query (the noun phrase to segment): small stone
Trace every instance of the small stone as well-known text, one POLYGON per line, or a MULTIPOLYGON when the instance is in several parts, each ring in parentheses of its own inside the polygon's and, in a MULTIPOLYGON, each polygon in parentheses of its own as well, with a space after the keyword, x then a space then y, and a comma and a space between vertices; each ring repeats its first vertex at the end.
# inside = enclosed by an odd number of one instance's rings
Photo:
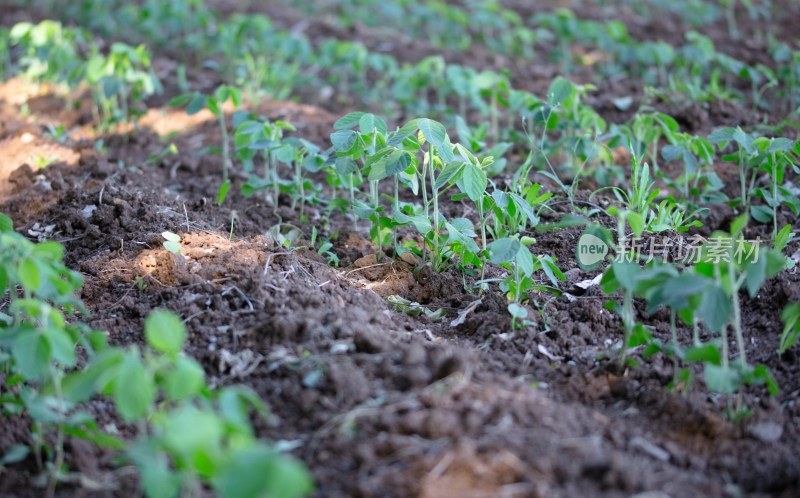
POLYGON ((632 450, 637 449, 650 456, 656 459, 664 462, 669 461, 670 457, 668 452, 656 445, 641 437, 637 436, 630 440, 628 447, 632 450))
POLYGON ((773 443, 779 440, 782 435, 783 429, 782 425, 769 421, 760 422, 753 425, 748 428, 749 434, 765 443, 773 443))
POLYGON ((419 264, 419 260, 417 256, 410 252, 404 252, 400 257, 401 260, 415 267, 419 264))

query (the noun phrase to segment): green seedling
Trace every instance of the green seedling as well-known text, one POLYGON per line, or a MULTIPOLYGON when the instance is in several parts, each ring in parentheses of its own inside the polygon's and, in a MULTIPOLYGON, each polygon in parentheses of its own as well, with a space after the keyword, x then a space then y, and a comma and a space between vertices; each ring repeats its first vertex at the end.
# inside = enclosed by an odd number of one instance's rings
POLYGON ((443 319, 446 315, 445 309, 440 309, 433 311, 426 307, 415 302, 410 301, 397 295, 390 295, 384 299, 393 306, 395 310, 405 313, 411 316, 419 316, 423 315, 432 321, 437 321, 443 319))
POLYGON ((242 102, 241 91, 234 87, 222 85, 211 95, 196 93, 185 94, 172 99, 168 105, 173 106, 180 106, 187 105, 187 115, 193 115, 207 108, 218 120, 222 139, 220 152, 223 158, 222 184, 217 197, 217 201, 220 206, 224 200, 230 186, 229 171, 232 165, 226 118, 223 109, 224 103, 230 100, 235 107, 240 106, 242 102))
POLYGON ((148 96, 161 91, 161 84, 150 68, 150 55, 144 44, 135 48, 122 43, 113 43, 108 56, 104 56, 96 47, 86 63, 85 78, 92 88, 93 104, 93 114, 95 119, 107 127, 116 122, 127 122, 132 116, 136 124, 141 113, 131 108, 129 101, 136 103, 148 96))
POLYGON ((626 224, 629 224, 635 237, 640 237, 644 227, 644 223, 639 214, 631 210, 621 210, 612 207, 608 213, 617 217, 617 235, 618 239, 617 254, 621 256, 615 259, 604 273, 601 284, 605 293, 610 294, 622 288, 623 300, 621 308, 614 300, 606 304, 613 309, 621 316, 624 334, 622 344, 619 353, 619 366, 620 370, 624 369, 627 359, 628 350, 631 346, 631 340, 635 333, 642 334, 642 325, 636 321, 633 300, 637 274, 640 270, 639 264, 627 250, 626 224))
POLYGON ((770 179, 770 191, 760 188, 756 188, 751 191, 753 196, 762 198, 768 206, 751 206, 751 213, 757 221, 764 222, 771 218, 773 222, 773 240, 777 240, 778 232, 778 208, 785 203, 792 211, 796 218, 800 212, 800 199, 787 189, 782 187, 785 171, 791 167, 796 173, 800 173, 797 159, 800 154, 800 145, 786 138, 769 138, 762 137, 753 141, 751 145, 758 148, 763 161, 759 169, 768 172, 770 179))
POLYGON ((338 267, 339 263, 339 256, 331 250, 333 247, 332 239, 338 236, 338 232, 331 235, 317 245, 318 232, 315 225, 312 229, 312 233, 310 243, 312 247, 316 247, 317 253, 326 257, 327 259, 327 263, 338 267))
POLYGON ((80 345, 90 358, 104 342, 104 334, 90 331, 83 323, 71 319, 67 321, 65 314, 88 313, 76 295, 83 283, 81 275, 66 268, 63 263, 64 246, 52 241, 35 244, 13 231, 11 219, 0 214, 0 291, 9 297, 0 310, 0 367, 6 374, 0 393, 0 410, 6 414, 26 414, 32 421, 33 444, 31 448, 18 446, 4 455, 0 467, 14 462, 32 452, 47 488, 46 495, 53 496, 58 482, 63 478, 64 442, 68 436, 78 437, 111 447, 122 448, 122 441, 99 432, 96 421, 90 414, 79 409, 64 392, 68 385, 65 375, 79 363, 75 348, 80 345), (44 461, 43 449, 52 460, 44 461))
POLYGON ((659 189, 654 188, 655 183, 651 179, 649 172, 649 165, 646 163, 642 163, 640 158, 637 158, 629 136, 628 141, 628 146, 632 156, 632 166, 631 187, 627 191, 617 187, 613 187, 612 190, 620 201, 624 203, 628 211, 635 213, 643 219, 648 220, 651 216, 651 205, 659 193, 659 189))
POLYGON ((47 131, 43 133, 43 137, 48 138, 55 140, 60 143, 65 143, 69 137, 75 130, 67 131, 63 124, 56 127, 49 123, 45 126, 47 127, 47 131))
POLYGON ((31 158, 32 161, 36 167, 36 169, 43 169, 49 165, 53 163, 58 161, 58 157, 47 157, 39 155, 32 155, 31 158))
MULTIPOLYGON (((538 256, 533 255, 527 245, 535 243, 534 239, 526 238, 519 239, 510 237, 496 240, 489 244, 490 261, 503 267, 510 271, 509 275, 500 281, 500 289, 507 294, 509 301, 509 312, 512 317, 512 328, 519 328, 520 322, 517 320, 523 320, 528 315, 520 305, 527 301, 532 301, 533 297, 532 292, 538 290, 548 290, 558 289, 558 280, 565 280, 565 276, 555 264, 555 260, 550 255, 538 256), (537 284, 534 280, 534 273, 540 270, 543 271, 552 285, 537 284)), ((520 324, 525 325, 524 321, 520 324)))
POLYGON ((166 239, 163 243, 164 248, 170 252, 177 254, 181 254, 180 236, 171 232, 166 231, 162 233, 162 237, 166 239))
POLYGON ((262 179, 252 174, 242 189, 243 196, 249 196, 260 190, 266 191, 271 188, 272 192, 271 200, 274 206, 278 207, 282 181, 278 169, 279 160, 290 163, 296 158, 296 151, 288 144, 283 145, 283 135, 285 130, 291 131, 295 129, 291 124, 281 121, 271 122, 262 118, 255 120, 248 120, 238 125, 235 136, 235 143, 238 157, 245 165, 250 164, 255 156, 260 152, 264 163, 264 174, 262 179))
POLYGON ((784 309, 781 315, 781 319, 785 324, 781 337, 778 352, 781 355, 796 342, 798 337, 800 337, 800 305, 793 303, 789 303, 784 309))

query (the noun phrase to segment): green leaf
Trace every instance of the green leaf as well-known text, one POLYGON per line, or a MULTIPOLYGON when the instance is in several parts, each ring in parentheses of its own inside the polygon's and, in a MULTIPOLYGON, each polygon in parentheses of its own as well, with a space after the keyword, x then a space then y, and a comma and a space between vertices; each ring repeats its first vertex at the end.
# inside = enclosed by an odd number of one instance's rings
POLYGON ((742 231, 747 224, 749 217, 746 212, 738 216, 731 222, 731 226, 730 230, 731 234, 735 237, 742 231))
POLYGON ((338 119, 334 124, 334 129, 338 130, 351 128, 359 124, 360 120, 366 114, 362 112, 352 112, 338 119))
POLYGON ((193 115, 199 112, 207 106, 208 98, 204 95, 199 93, 195 93, 188 105, 187 110, 187 115, 193 115))
POLYGON ((683 155, 684 151, 683 147, 672 145, 665 145, 662 149, 661 154, 663 159, 667 162, 669 162, 678 157, 683 155))
POLYGON ((64 247, 59 243, 52 241, 45 241, 34 246, 32 253, 34 256, 54 261, 59 261, 63 259, 64 253, 64 247))
POLYGON ((173 401, 177 401, 188 398, 199 393, 205 385, 205 376, 203 368, 194 360, 184 356, 180 356, 176 362, 173 370, 168 373, 165 380, 164 389, 167 394, 173 401))
POLYGON ((174 313, 164 309, 151 312, 145 320, 144 329, 145 337, 149 345, 156 350, 162 353, 173 354, 180 352, 186 337, 186 329, 181 319, 174 313))
POLYGON ((477 202, 484 194, 488 185, 488 180, 485 172, 473 164, 467 163, 464 167, 461 177, 461 181, 463 184, 463 190, 473 202, 477 202))
POLYGON ((551 107, 555 107, 561 104, 571 96, 575 88, 573 83, 561 77, 557 77, 552 83, 547 93, 547 99, 548 103, 551 107))
POLYGON ((721 365, 721 359, 719 351, 716 346, 709 344, 692 347, 686 350, 684 360, 691 363, 694 362, 704 362, 716 365, 721 365))
POLYGON ((185 455, 191 458, 204 449, 215 449, 219 444, 224 432, 223 421, 216 413, 199 409, 192 405, 186 405, 168 414, 163 427, 163 440, 167 447, 174 452, 185 455))
POLYGON ((736 391, 738 387, 740 378, 738 372, 730 368, 706 363, 704 366, 705 379, 708 389, 713 392, 722 393, 732 393, 736 391))
POLYGON ((789 139, 781 137, 779 137, 772 140, 770 144, 769 151, 770 153, 779 152, 789 152, 793 149, 794 145, 793 141, 789 139))
POLYGON ((27 330, 20 334, 15 341, 11 350, 11 354, 14 360, 16 368, 27 380, 39 380, 49 369, 51 360, 50 355, 51 350, 49 342, 45 336, 32 330, 27 330))
POLYGON ((612 264, 614 275, 618 283, 626 290, 633 291, 636 286, 636 277, 642 270, 636 262, 628 261, 614 261, 612 264))
POLYGON ((30 452, 30 448, 23 444, 13 444, 0 459, 0 467, 7 465, 16 463, 20 462, 25 459, 30 452))
POLYGON ((726 128, 713 131, 708 137, 708 141, 712 144, 725 141, 726 142, 733 140, 733 134, 735 130, 732 128, 726 128))
POLYGON ((527 309, 514 302, 510 302, 507 306, 508 311, 514 319, 523 318, 523 319, 527 317, 528 313, 527 309))
POLYGON ((449 143, 445 127, 439 122, 426 118, 422 118, 418 120, 417 125, 419 129, 422 133, 426 141, 427 141, 441 151, 449 143))
POLYGON ((230 180, 226 180, 226 181, 222 183, 218 192, 217 199, 217 203, 220 207, 222 205, 227 195, 231 182, 230 180))
POLYGON ((181 475, 173 471, 167 458, 163 452, 157 451, 154 444, 148 441, 135 443, 128 451, 131 460, 135 463, 140 475, 142 488, 147 498, 175 498, 179 496, 181 488, 181 475))
POLYGON ((773 214, 772 210, 767 206, 754 206, 750 206, 750 213, 753 218, 757 221, 763 223, 769 222, 772 218, 773 214))
POLYGON ((346 153, 352 150, 355 145, 359 135, 354 130, 341 130, 331 134, 330 138, 335 152, 346 153))
POLYGON ((715 332, 721 331, 729 322, 732 308, 730 300, 725 292, 719 286, 713 286, 708 288, 704 293, 697 311, 698 315, 703 318, 705 325, 711 330, 715 332))
POLYGON ((370 113, 367 113, 362 116, 359 121, 359 129, 361 133, 369 133, 375 130, 379 133, 385 135, 387 130, 386 123, 382 119, 375 115, 370 113))
POLYGON ((751 298, 755 296, 763 283, 767 279, 766 271, 767 261, 765 255, 761 253, 760 257, 755 258, 753 261, 748 261, 745 268, 746 287, 751 298))
POLYGON ((11 219, 7 216, 1 213, 0 214, 0 233, 9 232, 13 231, 13 223, 11 219))
POLYGON ((358 171, 358 166, 356 162, 352 159, 347 157, 337 157, 335 161, 334 168, 339 175, 345 176, 354 173, 358 171))
POLYGON ((219 495, 231 498, 257 498, 263 496, 290 498, 298 498, 309 495, 314 489, 313 481, 309 472, 304 465, 288 456, 279 453, 261 444, 256 444, 238 450, 213 479, 213 484, 219 495))
POLYGON ((498 264, 513 261, 522 246, 519 240, 510 238, 503 238, 494 241, 487 246, 490 251, 490 261, 493 263, 498 264))
POLYGON ((446 165, 439 173, 434 183, 437 190, 442 188, 453 180, 458 178, 466 163, 457 162, 453 162, 446 165))
POLYGON ((788 242, 791 237, 791 225, 785 225, 779 232, 776 237, 775 242, 775 249, 778 251, 782 251, 788 242))
POLYGON ((631 211, 626 211, 626 217, 628 222, 633 232, 636 237, 640 237, 643 231, 645 226, 644 221, 641 215, 635 212, 631 211))
POLYGON ((68 332, 62 328, 50 327, 43 330, 43 333, 49 342, 52 358, 60 363, 63 367, 71 367, 75 364, 76 356, 75 349, 76 345, 68 332))
POLYGON ((41 278, 39 270, 34 260, 27 258, 20 261, 18 268, 18 275, 23 286, 30 291, 37 291, 41 283, 41 278))
POLYGON ((112 397, 119 414, 125 421, 132 421, 140 419, 147 414, 154 404, 156 396, 156 387, 152 376, 136 353, 128 353, 118 368, 116 379, 113 384, 112 397))

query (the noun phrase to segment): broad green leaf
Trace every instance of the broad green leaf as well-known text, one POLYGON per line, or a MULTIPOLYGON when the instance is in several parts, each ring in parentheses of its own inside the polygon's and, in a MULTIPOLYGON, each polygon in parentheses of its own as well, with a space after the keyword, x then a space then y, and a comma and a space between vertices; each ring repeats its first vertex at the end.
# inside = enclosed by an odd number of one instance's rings
POLYGON ((359 124, 360 120, 366 113, 360 112, 352 112, 338 119, 334 124, 334 129, 338 130, 351 128, 359 124))
POLYGON ((691 363, 694 362, 704 362, 719 366, 721 363, 720 353, 716 346, 709 344, 692 347, 686 350, 684 357, 684 360, 691 363))
POLYGON ((140 419, 147 414, 149 410, 153 408, 156 396, 156 387, 152 376, 136 353, 128 353, 118 368, 113 385, 112 396, 119 414, 125 421, 132 421, 140 419))
POLYGON ((163 441, 169 449, 177 454, 192 458, 200 451, 206 449, 213 450, 217 448, 224 433, 223 421, 217 414, 210 411, 201 410, 192 405, 186 405, 169 413, 164 423, 163 432, 163 441))
POLYGON ((780 137, 772 140, 770 144, 769 151, 770 153, 777 152, 788 152, 792 150, 794 146, 794 142, 786 138, 780 137))
POLYGON ((385 135, 387 130, 386 123, 382 119, 375 115, 370 113, 367 113, 362 116, 359 121, 359 129, 361 133, 369 133, 375 130, 379 133, 385 135))
POLYGON ((240 448, 213 479, 213 484, 219 495, 232 498, 258 498, 262 496, 289 498, 299 498, 311 494, 314 489, 312 477, 306 467, 301 463, 284 454, 280 453, 261 444, 240 448))
POLYGON ((436 189, 440 189, 452 182, 458 179, 464 167, 465 163, 457 162, 453 162, 446 165, 439 173, 434 182, 436 189))
POLYGON ((32 291, 37 291, 41 283, 41 277, 39 269, 34 260, 27 258, 19 262, 17 270, 21 282, 24 287, 32 291))
POLYGON ((422 133, 426 141, 427 141, 438 149, 444 149, 447 143, 448 143, 446 129, 441 123, 427 118, 422 118, 418 120, 417 125, 419 129, 422 133))
POLYGON ((633 291, 636 286, 636 278, 642 270, 636 262, 628 261, 613 261, 612 266, 614 271, 614 275, 618 283, 626 290, 633 291))
POLYGON ((49 342, 52 358, 58 362, 64 367, 71 367, 75 364, 76 356, 75 349, 76 345, 67 331, 60 327, 49 327, 43 330, 43 333, 49 342))
POLYGON ((40 379, 49 369, 51 360, 50 355, 51 351, 49 342, 45 336, 33 330, 28 329, 18 336, 11 349, 11 354, 14 360, 16 369, 28 380, 34 381, 40 379))
POLYGON ((683 147, 672 145, 665 145, 662 149, 661 154, 663 159, 667 162, 669 162, 676 158, 680 156, 684 153, 683 147))
POLYGON ((522 246, 519 240, 510 238, 502 238, 492 242, 487 246, 490 251, 490 262, 497 264, 513 261, 522 246))
POLYGON ((34 246, 33 251, 33 256, 44 258, 53 261, 59 261, 63 259, 64 253, 64 247, 59 243, 52 241, 45 241, 34 246))
POLYGON ((528 315, 527 309, 514 302, 508 304, 507 308, 512 317, 516 319, 520 318, 525 319, 528 315))
POLYGON ((145 320, 144 329, 144 333, 148 344, 154 349, 162 353, 173 354, 180 352, 186 337, 186 329, 181 319, 174 313, 164 309, 151 312, 145 320))
POLYGON ((704 366, 705 379, 708 389, 713 392, 722 393, 732 393, 736 391, 738 387, 740 379, 739 373, 729 367, 725 367, 706 363, 704 366))
POLYGON ((345 176, 354 173, 358 171, 358 166, 356 162, 352 159, 347 157, 336 157, 334 168, 339 175, 345 176))
POLYGON ((198 93, 194 94, 189 103, 186 111, 188 115, 193 115, 199 112, 207 106, 208 99, 205 95, 198 93))
POLYGON ((719 286, 713 286, 708 288, 703 294, 697 313, 703 320, 706 326, 711 330, 715 332, 721 331, 729 322, 732 308, 730 300, 725 292, 719 286))
POLYGON ((738 216, 732 221, 731 225, 730 232, 733 236, 737 236, 744 228, 746 226, 749 219, 748 213, 745 212, 738 216))
POLYGON ((478 167, 470 163, 465 164, 465 165, 461 175, 461 183, 463 183, 464 191, 473 202, 477 202, 484 194, 488 185, 488 181, 485 172, 478 167))
POLYGON ((174 369, 167 374, 165 381, 164 388, 170 399, 177 401, 198 394, 205 385, 205 376, 203 368, 194 360, 185 356, 180 356, 176 362, 174 369))
POLYGON ((732 128, 726 128, 713 131, 708 137, 708 141, 713 144, 725 141, 726 142, 733 140, 733 134, 735 130, 732 128))
POLYGON ((575 88, 573 83, 561 77, 557 77, 551 84, 547 93, 547 99, 548 103, 551 107, 555 107, 561 104, 571 96, 575 88))
POLYGON ((418 118, 410 121, 402 127, 396 131, 391 134, 389 140, 387 141, 387 145, 392 146, 400 146, 406 138, 411 137, 417 130, 418 118))
POLYGON ((30 448, 23 444, 18 443, 11 446, 1 458, 0 456, 0 467, 11 464, 17 463, 25 459, 30 452, 30 448))
POLYGON ((9 232, 13 231, 13 223, 11 219, 7 216, 1 213, 0 214, 0 233, 9 232))
POLYGON ((358 134, 352 130, 341 130, 331 134, 330 139, 336 152, 345 153, 349 152, 354 146, 358 138, 358 134))

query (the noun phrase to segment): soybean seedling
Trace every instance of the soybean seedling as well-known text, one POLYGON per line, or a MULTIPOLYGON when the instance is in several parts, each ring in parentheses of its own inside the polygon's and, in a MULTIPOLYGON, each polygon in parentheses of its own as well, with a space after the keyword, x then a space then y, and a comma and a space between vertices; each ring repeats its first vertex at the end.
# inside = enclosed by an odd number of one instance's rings
POLYGON ((196 93, 185 94, 172 99, 168 105, 173 106, 180 106, 187 105, 187 115, 193 115, 207 108, 218 120, 222 139, 222 144, 220 151, 223 158, 222 184, 217 197, 217 202, 220 206, 224 201, 230 186, 229 171, 232 165, 226 118, 222 107, 229 99, 236 108, 241 105, 242 100, 241 91, 233 87, 222 85, 211 95, 196 93))

